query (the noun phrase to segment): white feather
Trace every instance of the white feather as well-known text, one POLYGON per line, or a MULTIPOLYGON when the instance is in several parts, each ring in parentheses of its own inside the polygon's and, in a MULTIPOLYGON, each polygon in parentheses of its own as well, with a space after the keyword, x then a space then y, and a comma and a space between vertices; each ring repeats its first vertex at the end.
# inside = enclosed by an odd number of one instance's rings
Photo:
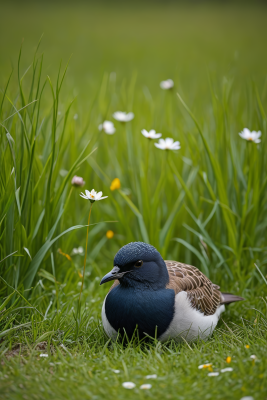
POLYGON ((215 314, 206 316, 201 312, 197 310, 192 307, 185 291, 182 291, 177 294, 175 298, 175 310, 174 317, 171 323, 166 331, 158 339, 163 342, 169 339, 174 339, 178 341, 183 341, 183 339, 189 342, 200 338, 205 341, 211 335, 217 324, 219 319, 220 314, 225 310, 225 306, 221 305, 217 310, 215 314))
POLYGON ((103 327, 105 331, 109 338, 110 338, 115 341, 117 337, 118 333, 111 325, 108 320, 106 316, 105 307, 105 305, 106 297, 103 303, 101 317, 102 315, 102 319, 103 327))

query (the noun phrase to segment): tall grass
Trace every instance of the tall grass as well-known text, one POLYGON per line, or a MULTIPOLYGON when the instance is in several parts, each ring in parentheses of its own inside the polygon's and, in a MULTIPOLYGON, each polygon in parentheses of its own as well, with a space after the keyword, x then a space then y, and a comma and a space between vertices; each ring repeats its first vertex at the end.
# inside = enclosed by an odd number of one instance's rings
POLYGON ((24 306, 31 307, 31 299, 43 293, 38 302, 43 314, 52 306, 59 307, 58 294, 74 281, 78 282, 82 275, 82 263, 76 255, 69 260, 63 254, 71 254, 73 247, 84 244, 88 208, 79 195, 79 190, 71 186, 71 178, 75 173, 84 177, 88 189, 102 190, 110 198, 93 208, 92 224, 96 224, 90 231, 86 272, 92 276, 101 276, 111 264, 113 256, 119 247, 131 241, 146 241, 156 246, 164 258, 180 260, 197 266, 206 274, 226 287, 234 287, 235 291, 241 293, 260 278, 254 267, 255 261, 263 272, 266 268, 266 211, 267 206, 266 147, 266 117, 261 92, 253 82, 244 87, 227 80, 210 82, 210 101, 202 115, 193 115, 194 104, 189 104, 181 86, 174 90, 160 93, 161 102, 145 94, 138 85, 134 74, 129 82, 117 82, 114 74, 105 73, 97 94, 91 96, 89 110, 85 124, 73 119, 72 100, 69 104, 60 96, 68 66, 59 68, 55 82, 43 73, 43 55, 39 55, 39 44, 27 71, 21 71, 22 48, 19 53, 17 69, 12 71, 3 88, 0 113, 1 121, 0 215, 1 259, 0 269, 1 283, 0 293, 6 307, 15 307, 22 298, 24 306), (181 150, 175 152, 159 150, 139 132, 144 128, 152 128, 181 142, 181 150), (122 108, 135 113, 134 121, 126 124, 115 123, 117 132, 112 136, 98 131, 98 124, 105 119, 112 119, 112 112, 122 108), (262 131, 262 142, 258 145, 242 140, 237 133, 245 127, 262 131), (43 280, 54 283, 56 294, 51 303, 45 295, 43 280), (110 191, 110 183, 116 177, 121 180, 122 189, 110 191), (116 234, 109 242, 105 234, 111 228, 116 234))

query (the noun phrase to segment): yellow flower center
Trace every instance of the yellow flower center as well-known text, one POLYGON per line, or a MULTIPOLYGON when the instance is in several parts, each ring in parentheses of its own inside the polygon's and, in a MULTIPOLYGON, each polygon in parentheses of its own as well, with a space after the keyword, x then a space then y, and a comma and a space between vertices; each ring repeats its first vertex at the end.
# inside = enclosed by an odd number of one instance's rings
POLYGON ((253 141, 252 137, 250 137, 249 136, 248 141, 253 141))
POLYGON ((231 357, 229 355, 226 359, 227 364, 228 363, 231 363, 231 357))

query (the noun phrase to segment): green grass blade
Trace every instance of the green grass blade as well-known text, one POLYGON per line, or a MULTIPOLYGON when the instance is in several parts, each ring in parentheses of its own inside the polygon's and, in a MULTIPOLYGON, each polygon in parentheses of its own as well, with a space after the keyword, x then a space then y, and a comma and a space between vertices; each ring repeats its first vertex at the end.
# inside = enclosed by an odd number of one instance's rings
POLYGON ((70 228, 69 228, 63 232, 55 238, 51 240, 48 240, 40 249, 34 257, 31 262, 24 280, 24 286, 26 289, 30 287, 35 277, 40 265, 44 258, 47 252, 56 241, 61 237, 70 231, 86 227, 86 225, 77 225, 70 228))
POLYGON ((188 248, 191 252, 195 254, 201 263, 203 270, 203 271, 209 278, 209 268, 204 258, 196 248, 195 248, 190 244, 184 240, 179 238, 175 238, 172 240, 174 240, 188 248))

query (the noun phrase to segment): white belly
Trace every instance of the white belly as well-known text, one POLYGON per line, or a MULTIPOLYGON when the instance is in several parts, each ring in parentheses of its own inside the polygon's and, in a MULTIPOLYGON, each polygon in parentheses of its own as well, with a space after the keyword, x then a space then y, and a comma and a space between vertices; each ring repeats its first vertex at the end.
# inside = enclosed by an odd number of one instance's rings
MULTIPOLYGON (((203 340, 207 340, 214 330, 218 322, 220 315, 225 309, 224 305, 219 306, 215 314, 208 316, 206 316, 200 311, 193 309, 187 297, 187 293, 183 291, 177 294, 175 298, 175 310, 174 317, 168 328, 159 338, 160 341, 164 342, 170 339, 174 339, 177 341, 181 341, 185 340, 189 342, 196 340, 199 338, 203 340)), ((106 317, 105 306, 106 297, 102 307, 102 319, 103 327, 108 337, 115 341, 117 337, 118 333, 111 325, 106 317)))
POLYGON ((174 339, 178 341, 182 341, 185 340, 189 342, 199 339, 206 340, 211 335, 217 324, 219 319, 220 314, 226 309, 224 305, 219 306, 215 314, 214 315, 206 316, 201 312, 197 310, 193 309, 188 298, 187 297, 187 293, 183 291, 177 294, 175 298, 175 310, 174 317, 171 323, 166 332, 162 334, 158 339, 163 342, 169 339, 174 339))

